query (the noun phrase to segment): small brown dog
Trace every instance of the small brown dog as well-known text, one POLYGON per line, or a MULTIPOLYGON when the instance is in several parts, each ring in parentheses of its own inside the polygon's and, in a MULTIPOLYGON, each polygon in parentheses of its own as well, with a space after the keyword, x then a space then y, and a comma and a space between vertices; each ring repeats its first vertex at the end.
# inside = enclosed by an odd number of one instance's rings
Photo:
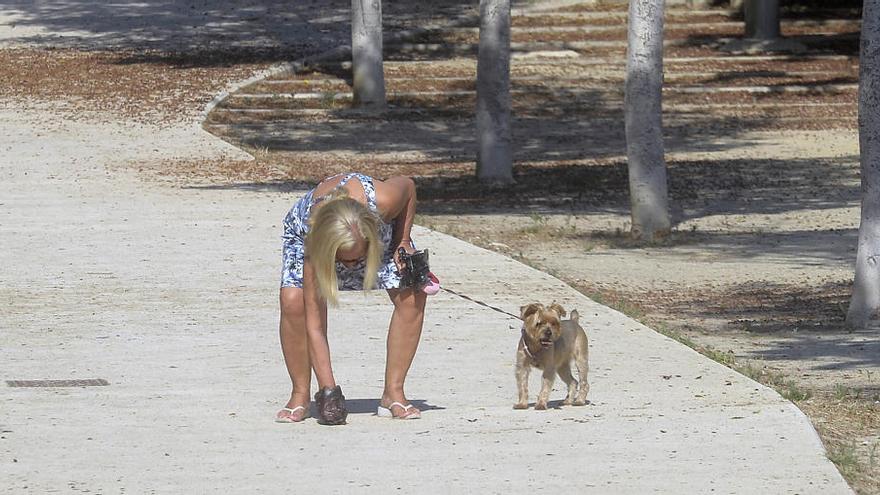
POLYGON ((578 322, 579 316, 578 311, 572 310, 569 320, 561 320, 567 314, 559 304, 553 303, 549 307, 536 303, 521 306, 522 336, 518 345, 516 363, 516 376, 519 398, 518 402, 514 405, 515 409, 528 409, 528 378, 531 366, 543 370, 541 389, 534 409, 542 410, 546 408, 556 374, 568 385, 568 394, 563 404, 580 406, 586 404, 589 390, 588 377, 588 340, 585 332, 578 322), (571 360, 575 361, 580 381, 574 379, 571 372, 571 360))

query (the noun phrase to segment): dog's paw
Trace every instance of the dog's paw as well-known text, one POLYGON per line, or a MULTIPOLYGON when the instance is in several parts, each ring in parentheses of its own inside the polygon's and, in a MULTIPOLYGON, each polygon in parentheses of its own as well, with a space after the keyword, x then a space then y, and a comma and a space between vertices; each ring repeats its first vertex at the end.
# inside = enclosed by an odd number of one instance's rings
POLYGON ((572 405, 577 406, 583 406, 587 404, 589 402, 585 399, 579 399, 572 402, 572 405))
POLYGON ((571 399, 567 398, 562 402, 562 405, 572 405, 573 403, 573 401, 571 399))
POLYGON ((527 409, 528 408, 528 404, 526 403, 518 403, 514 404, 513 408, 517 410, 527 409))
POLYGON ((535 409, 538 410, 546 410, 547 408, 547 403, 542 403, 540 402, 535 405, 535 409))

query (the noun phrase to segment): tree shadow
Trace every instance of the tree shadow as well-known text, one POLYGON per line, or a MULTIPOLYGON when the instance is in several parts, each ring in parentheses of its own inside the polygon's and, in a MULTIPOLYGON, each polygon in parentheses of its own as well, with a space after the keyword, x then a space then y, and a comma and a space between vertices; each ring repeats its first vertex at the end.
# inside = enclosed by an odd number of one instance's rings
MULTIPOLYGON (((802 209, 818 210, 857 206, 860 198, 857 166, 841 166, 837 160, 827 159, 739 159, 718 161, 680 160, 668 162, 670 196, 673 202, 681 205, 680 221, 687 220, 721 212, 773 214, 802 209)), ((536 205, 572 211, 593 211, 598 207, 617 204, 624 210, 628 207, 628 180, 626 163, 622 160, 544 164, 540 163, 519 164, 514 167, 515 184, 504 188, 488 188, 467 174, 455 176, 414 176, 419 187, 420 205, 429 213, 451 203, 463 213, 480 213, 479 204, 498 209, 536 205), (467 205, 475 205, 473 211, 467 205)))
MULTIPOLYGON (((842 19, 855 20, 861 19, 862 13, 862 0, 838 0, 831 2, 827 0, 780 0, 780 19, 808 19, 817 21, 842 19)), ((710 0, 707 6, 715 8, 731 8, 731 0, 710 0)), ((743 20, 742 9, 740 6, 731 18, 743 20)))
MULTIPOLYGON (((416 152, 423 156, 423 162, 451 162, 472 160, 476 153, 476 126, 465 105, 455 97, 438 96, 416 102, 389 95, 390 112, 368 116, 346 109, 326 109, 327 121, 279 117, 267 122, 254 121, 229 124, 222 132, 224 138, 242 146, 265 148, 281 153, 332 152, 371 155, 416 152)), ((550 94, 544 89, 528 96, 539 108, 537 112, 514 112, 511 128, 516 162, 600 159, 623 156, 626 148, 622 103, 622 96, 599 89, 563 90, 550 94)), ((689 148, 695 151, 720 151, 737 145, 731 143, 737 134, 748 131, 775 128, 777 119, 772 116, 712 116, 700 111, 668 111, 664 117, 664 138, 667 149, 689 148)), ((521 92, 529 95, 529 87, 522 86, 521 92)))
POLYGON ((782 18, 790 18, 800 16, 815 18, 852 18, 861 19, 862 0, 836 0, 832 1, 824 0, 782 0, 779 2, 782 18))
POLYGON ((708 232, 696 230, 692 231, 674 231, 667 237, 648 245, 632 239, 627 232, 566 232, 563 228, 554 233, 554 238, 593 245, 600 244, 613 252, 606 250, 590 254, 598 260, 605 255, 611 256, 622 251, 652 249, 663 250, 664 260, 686 262, 697 257, 704 262, 710 262, 719 268, 741 264, 750 260, 758 260, 783 268, 818 268, 848 264, 854 259, 858 233, 856 229, 804 230, 777 232, 753 231, 708 232))
MULTIPOLYGON (((815 370, 858 370, 866 368, 875 368, 880 366, 880 336, 873 332, 844 335, 832 335, 824 334, 819 338, 815 335, 789 335, 784 342, 780 342, 757 351, 750 351, 747 355, 752 358, 766 361, 795 360, 814 364, 808 368, 815 370)), ((874 387, 880 389, 880 383, 874 387)), ((806 321, 807 325, 814 322, 806 321)))
POLYGON ((845 159, 750 159, 703 161, 674 161, 669 164, 670 193, 673 200, 682 205, 680 220, 698 218, 723 211, 730 214, 775 214, 804 209, 821 210, 858 206, 861 197, 858 170, 858 156, 845 159))
MULTIPOLYGON (((859 54, 859 44, 860 36, 859 32, 845 32, 832 34, 800 34, 784 35, 782 38, 802 44, 809 51, 803 54, 791 54, 791 60, 807 59, 819 55, 840 55, 858 58, 859 54)), ((722 48, 731 40, 731 36, 726 34, 694 33, 688 35, 680 45, 684 47, 705 47, 722 48)), ((817 25, 821 25, 820 21, 817 25)))
MULTIPOLYGON (((756 70, 752 71, 732 72, 728 71, 719 73, 708 81, 711 83, 727 83, 734 82, 745 79, 758 78, 791 78, 800 79, 799 85, 810 87, 811 86, 819 86, 839 84, 851 84, 858 83, 858 75, 848 76, 809 77, 804 75, 794 74, 784 71, 770 71, 756 70)), ((767 84, 766 86, 782 88, 790 85, 790 82, 775 82, 767 84)))
MULTIPOLYGON (((858 235, 857 229, 831 229, 817 231, 801 230, 778 232, 744 232, 740 231, 728 232, 673 232, 670 239, 654 244, 656 248, 676 247, 675 251, 668 251, 663 255, 671 259, 680 258, 685 261, 699 252, 712 262, 720 267, 726 264, 734 264, 749 260, 756 259, 772 262, 774 266, 785 267, 812 267, 821 268, 834 264, 838 265, 847 264, 854 258, 858 235)), ((638 245, 624 238, 618 240, 618 244, 608 243, 615 249, 644 249, 645 245, 638 245)), ((762 288, 750 288, 752 293, 766 293, 762 288)), ((595 239, 602 236, 590 236, 595 239)))
POLYGON ((155 64, 181 69, 224 67, 230 67, 247 64, 269 64, 298 59, 307 55, 314 51, 302 46, 264 47, 240 47, 230 46, 214 48, 195 48, 177 51, 157 50, 127 50, 113 63, 121 65, 155 64))
POLYGON ((674 312, 693 319, 720 320, 727 322, 718 332, 734 332, 738 340, 748 341, 753 335, 755 347, 742 353, 743 357, 764 362, 788 361, 802 363, 803 371, 847 371, 874 370, 880 367, 880 336, 875 329, 867 331, 853 331, 846 326, 845 317, 853 287, 849 280, 813 285, 808 284, 796 285, 762 281, 736 284, 712 294, 703 291, 684 294, 674 312))
POLYGON ((348 4, 341 0, 329 0, 318 6, 303 2, 291 2, 284 0, 250 0, 246 2, 223 0, 208 2, 193 0, 169 1, 149 0, 145 1, 99 2, 80 0, 51 0, 45 1, 13 0, 3 2, 2 8, 12 14, 17 28, 38 28, 49 34, 26 37, 19 41, 39 43, 49 42, 55 47, 88 45, 111 48, 137 48, 194 49, 205 51, 216 48, 233 49, 303 44, 303 39, 315 44, 336 39, 332 17, 347 11, 348 4), (295 22, 298 30, 289 29, 295 22))
MULTIPOLYGON (((167 58, 155 55, 139 57, 142 61, 162 63, 182 62, 186 65, 199 67, 256 61, 275 62, 288 61, 350 42, 350 0, 309 0, 292 2, 288 0, 155 0, 104 2, 85 0, 2 0, 0 6, 14 27, 25 34, 14 38, 17 43, 58 48, 117 49, 151 49, 173 53, 167 58)), ((463 0, 430 0, 426 2, 383 2, 383 11, 387 16, 386 33, 419 27, 427 20, 449 18, 474 9, 472 4, 463 0)))
MULTIPOLYGON (((789 284, 761 281, 740 283, 721 289, 712 295, 707 291, 696 292, 692 291, 683 297, 679 312, 696 318, 714 318, 728 321, 727 328, 760 335, 783 334, 787 337, 792 336, 792 331, 821 334, 831 332, 848 332, 845 323, 845 311, 851 295, 852 282, 829 282, 824 284, 796 286, 789 284)), ((791 246, 791 254, 796 257, 804 245, 800 243, 791 246)), ((822 247, 812 246, 814 252, 824 251, 822 247)), ((853 231, 849 234, 853 237, 858 234, 853 231)), ((876 357, 880 363, 880 353, 876 357)))
MULTIPOLYGON (((381 179, 394 175, 408 175, 416 181, 419 198, 419 212, 426 215, 445 214, 525 214, 532 212, 547 214, 586 215, 604 213, 625 215, 630 212, 627 167, 622 156, 605 160, 592 158, 564 160, 521 162, 514 166, 514 183, 504 187, 490 187, 476 179, 471 161, 400 164, 390 164, 367 159, 354 166, 341 164, 339 172, 351 168, 381 179)), ((774 215, 805 210, 817 211, 858 207, 860 199, 857 156, 846 159, 785 159, 673 160, 668 162, 669 191, 676 224, 713 215, 748 214, 774 215)), ((703 233, 690 233, 679 239, 697 239, 740 251, 753 242, 748 236, 763 237, 762 249, 782 249, 788 245, 793 252, 806 253, 829 246, 830 241, 817 238, 814 232, 789 231, 780 233, 764 232, 720 235, 714 242, 703 233)), ((292 171, 290 180, 207 185, 197 188, 263 191, 300 191, 312 186, 327 173, 326 167, 311 167, 307 164, 292 171)), ((284 157, 274 153, 272 160, 276 166, 285 166, 284 157)), ((826 231, 832 238, 842 235, 839 231, 826 231)), ((289 159, 298 160, 295 153, 289 159)))

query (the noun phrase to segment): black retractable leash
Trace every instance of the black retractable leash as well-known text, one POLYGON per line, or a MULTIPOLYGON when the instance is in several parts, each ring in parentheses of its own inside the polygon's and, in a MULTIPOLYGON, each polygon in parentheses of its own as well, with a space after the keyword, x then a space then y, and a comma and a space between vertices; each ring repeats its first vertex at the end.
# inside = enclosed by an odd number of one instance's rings
MULTIPOLYGON (((403 248, 399 248, 398 253, 402 266, 400 288, 419 287, 423 287, 430 283, 429 255, 428 250, 416 251, 413 253, 407 253, 403 248)), ((498 308, 472 298, 443 286, 439 289, 454 295, 477 304, 514 318, 520 321, 520 317, 498 308)))
POLYGON ((425 286, 430 283, 429 253, 427 249, 411 253, 407 253, 403 247, 398 249, 398 254, 402 267, 400 271, 400 288, 420 288, 425 286))
MULTIPOLYGON (((470 297, 445 287, 441 287, 442 290, 466 300, 477 304, 520 321, 523 321, 520 317, 484 302, 476 300, 470 297)), ((522 344, 525 351, 533 361, 537 359, 528 349, 528 345, 522 344)), ((520 339, 524 338, 525 327, 523 322, 523 326, 519 329, 522 335, 520 339)), ((512 326, 509 328, 513 329, 516 328, 512 326)))

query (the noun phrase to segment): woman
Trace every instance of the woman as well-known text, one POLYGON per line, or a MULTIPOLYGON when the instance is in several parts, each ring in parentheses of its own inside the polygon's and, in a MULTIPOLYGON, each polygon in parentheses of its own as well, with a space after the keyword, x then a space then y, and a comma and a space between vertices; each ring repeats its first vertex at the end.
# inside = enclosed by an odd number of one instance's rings
POLYGON ((404 382, 419 343, 427 294, 420 290, 400 289, 398 248, 411 253, 414 249, 410 236, 416 205, 415 184, 410 178, 394 177, 383 182, 355 172, 325 179, 293 206, 284 221, 283 269, 280 296, 281 315, 280 332, 282 351, 293 386, 289 401, 276 415, 276 421, 288 423, 304 421, 309 415, 311 371, 315 372, 319 389, 315 396, 320 424, 344 424, 347 413, 342 392, 333 375, 327 336, 327 304, 336 305, 338 290, 386 289, 394 307, 388 333, 384 389, 377 415, 402 419, 418 419, 421 412, 409 403, 404 392, 404 382))

